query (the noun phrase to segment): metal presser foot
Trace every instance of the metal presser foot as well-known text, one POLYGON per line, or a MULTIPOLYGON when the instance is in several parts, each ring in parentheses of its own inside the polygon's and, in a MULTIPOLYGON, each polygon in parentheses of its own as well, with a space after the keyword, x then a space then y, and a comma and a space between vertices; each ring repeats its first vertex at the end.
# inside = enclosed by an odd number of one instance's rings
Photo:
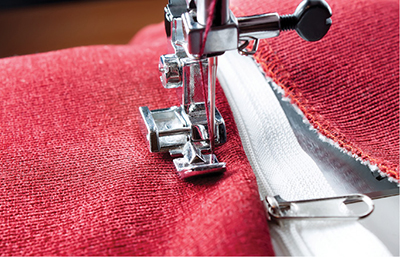
POLYGON ((219 162, 214 154, 212 147, 225 143, 227 139, 224 121, 215 105, 215 85, 216 81, 218 56, 229 50, 238 50, 241 54, 248 55, 254 54, 257 50, 259 39, 274 37, 279 35, 281 30, 296 30, 301 37, 308 41, 315 41, 321 39, 327 32, 331 24, 331 10, 324 0, 304 0, 297 8, 293 15, 280 16, 275 13, 236 18, 229 9, 229 0, 216 0, 213 21, 207 37, 203 53, 201 48, 206 24, 210 13, 208 8, 213 0, 170 0, 165 9, 165 28, 167 36, 171 43, 174 53, 161 56, 159 64, 162 85, 166 88, 177 88, 182 87, 182 105, 163 109, 151 110, 147 107, 140 107, 139 109, 147 129, 147 138, 151 152, 169 152, 174 158, 174 164, 180 177, 185 178, 198 175, 225 171, 226 163, 219 162), (207 91, 208 98, 205 100, 202 87, 203 82, 208 86, 207 91), (252 49, 247 49, 252 40, 254 43, 252 49))

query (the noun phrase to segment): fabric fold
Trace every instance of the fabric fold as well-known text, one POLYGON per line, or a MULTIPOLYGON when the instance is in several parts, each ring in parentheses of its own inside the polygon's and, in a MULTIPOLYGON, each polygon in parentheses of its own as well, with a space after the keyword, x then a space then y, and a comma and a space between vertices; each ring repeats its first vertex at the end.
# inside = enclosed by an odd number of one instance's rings
POLYGON ((139 106, 147 106, 151 109, 163 108, 181 104, 175 90, 164 89, 159 81, 158 62, 159 56, 166 53, 167 47, 162 24, 143 30, 139 35, 146 35, 145 40, 141 38, 126 46, 92 46, 4 59, 0 60, 0 182, 0 254, 5 255, 273 255, 265 213, 259 199, 255 177, 245 156, 232 114, 221 89, 217 88, 217 105, 226 122, 229 137, 228 142, 216 150, 219 159, 227 163, 227 172, 221 175, 182 180, 176 175, 172 159, 168 154, 153 154, 148 151, 147 140, 140 130, 141 117, 138 110, 139 106))

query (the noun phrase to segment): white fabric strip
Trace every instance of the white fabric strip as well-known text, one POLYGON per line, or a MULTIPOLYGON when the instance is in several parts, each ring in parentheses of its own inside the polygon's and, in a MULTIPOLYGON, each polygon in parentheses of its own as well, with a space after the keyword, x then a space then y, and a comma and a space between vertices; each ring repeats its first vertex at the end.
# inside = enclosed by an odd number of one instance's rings
MULTIPOLYGON (((228 52, 219 59, 219 80, 229 102, 248 158, 257 177, 261 197, 279 195, 286 201, 326 197, 335 195, 322 173, 314 162, 301 148, 280 105, 268 83, 272 80, 264 76, 259 68, 251 58, 241 56, 235 52, 228 52)), ((298 255, 348 255, 385 256, 390 254, 379 240, 356 221, 343 221, 339 222, 327 221, 286 221, 282 226, 271 225, 271 233, 283 254, 298 255)))

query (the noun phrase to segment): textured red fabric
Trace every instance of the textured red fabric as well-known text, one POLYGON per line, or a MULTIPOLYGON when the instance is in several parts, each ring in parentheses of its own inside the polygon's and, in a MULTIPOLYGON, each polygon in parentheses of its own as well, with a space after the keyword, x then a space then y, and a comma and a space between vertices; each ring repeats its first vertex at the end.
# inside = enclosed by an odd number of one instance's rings
POLYGON ((141 32, 130 46, 97 46, 76 48, 48 53, 0 59, 0 184, 0 255, 273 255, 265 213, 260 202, 255 179, 242 147, 230 109, 221 89, 217 88, 217 105, 227 124, 228 142, 215 150, 219 159, 227 163, 227 171, 222 175, 181 180, 177 177, 171 157, 167 154, 149 154, 146 140, 139 130, 140 115, 137 107, 147 105, 150 109, 163 108, 180 104, 175 91, 164 89, 160 83, 157 65, 159 56, 165 52, 167 42, 161 24, 141 32))
MULTIPOLYGON (((399 181, 399 64, 399 4, 397 0, 374 1, 366 0, 328 0, 333 12, 331 28, 326 37, 318 42, 305 42, 294 32, 282 32, 278 38, 263 40, 260 44, 260 50, 254 57, 268 76, 284 89, 286 93, 305 115, 312 125, 321 133, 335 142, 342 148, 362 160, 378 166, 380 170, 395 180, 399 181)), ((256 4, 251 0, 231 0, 235 15, 240 16, 276 11, 280 14, 293 14, 299 0, 283 0, 278 2, 270 0, 263 1, 263 4, 256 4)))

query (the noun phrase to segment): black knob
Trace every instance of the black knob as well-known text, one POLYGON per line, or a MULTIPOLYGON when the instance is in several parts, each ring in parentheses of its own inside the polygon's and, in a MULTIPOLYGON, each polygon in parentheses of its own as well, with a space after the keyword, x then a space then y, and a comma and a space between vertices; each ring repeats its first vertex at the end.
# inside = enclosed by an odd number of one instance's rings
POLYGON ((332 21, 330 17, 332 16, 331 8, 329 6, 324 0, 303 0, 292 15, 288 15, 280 16, 280 30, 295 30, 304 40, 311 41, 315 41, 319 40, 325 36, 329 29, 331 25, 332 21))

